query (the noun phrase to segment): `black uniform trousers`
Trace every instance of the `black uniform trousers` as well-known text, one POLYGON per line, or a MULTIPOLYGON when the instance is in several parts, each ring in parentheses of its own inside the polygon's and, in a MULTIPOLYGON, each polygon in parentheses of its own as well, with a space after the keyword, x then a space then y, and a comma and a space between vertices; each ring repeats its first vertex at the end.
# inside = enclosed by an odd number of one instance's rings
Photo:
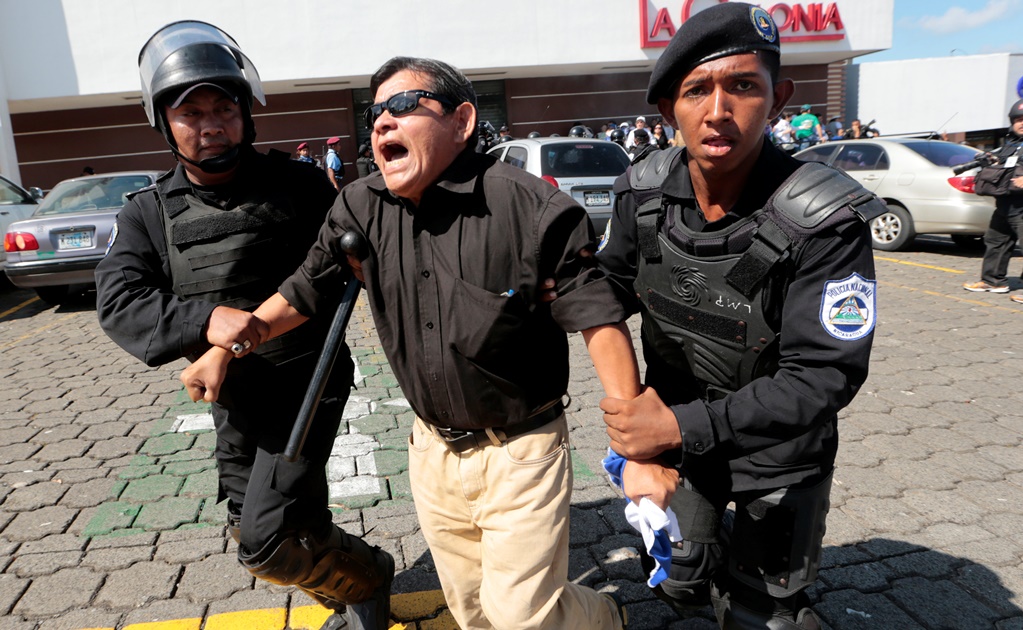
POLYGON ((261 549, 277 534, 301 531, 321 532, 331 522, 326 467, 351 388, 351 359, 345 351, 338 357, 298 460, 292 463, 285 461, 283 454, 317 358, 312 354, 277 365, 255 355, 231 362, 218 402, 211 405, 217 434, 215 453, 219 472, 220 499, 229 498, 229 510, 241 513, 241 545, 251 553, 261 549))
POLYGON ((1009 263, 1016 245, 1023 236, 1023 197, 1015 196, 1011 198, 996 198, 996 208, 992 216, 989 227, 984 236, 985 250, 982 266, 982 280, 991 285, 996 286, 1005 284, 1009 263))

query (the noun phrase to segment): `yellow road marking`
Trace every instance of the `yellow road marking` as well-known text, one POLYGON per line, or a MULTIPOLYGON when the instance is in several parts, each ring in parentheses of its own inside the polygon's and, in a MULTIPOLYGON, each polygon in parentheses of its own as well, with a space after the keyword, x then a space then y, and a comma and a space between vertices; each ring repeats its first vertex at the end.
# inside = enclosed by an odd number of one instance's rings
POLYGON ((186 619, 158 622, 154 622, 133 624, 124 627, 124 630, 199 630, 201 626, 202 618, 193 618, 191 619, 186 619))
POLYGON ((874 255, 874 259, 883 261, 929 269, 941 271, 956 274, 962 274, 966 273, 965 271, 925 264, 906 261, 893 258, 883 257, 874 255))
MULTIPOLYGON (((283 630, 287 623, 287 610, 283 608, 276 608, 215 614, 207 617, 204 630, 283 630)), ((292 626, 293 630, 303 626, 292 626)))
POLYGON ((1 313, 0 314, 0 320, 15 312, 34 302, 39 301, 38 295, 20 304, 1 313))
POLYGON ((53 322, 44 326, 35 329, 25 334, 20 337, 0 346, 0 350, 2 350, 13 346, 26 339, 30 338, 58 325, 78 315, 78 313, 70 313, 53 322))
POLYGON ((945 293, 921 289, 897 284, 885 281, 878 281, 879 285, 895 288, 902 290, 922 293, 927 295, 946 298, 954 300, 958 302, 1010 312, 1015 313, 1023 313, 1023 309, 1014 308, 1001 306, 982 301, 958 297, 945 293))

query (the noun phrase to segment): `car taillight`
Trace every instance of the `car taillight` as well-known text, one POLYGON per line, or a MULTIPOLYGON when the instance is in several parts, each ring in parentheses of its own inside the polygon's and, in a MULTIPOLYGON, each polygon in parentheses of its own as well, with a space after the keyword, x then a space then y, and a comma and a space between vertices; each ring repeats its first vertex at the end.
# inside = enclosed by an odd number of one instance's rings
POLYGON ((542 180, 556 187, 559 187, 557 180, 553 177, 549 175, 545 175, 541 177, 542 180))
POLYGON ((31 233, 17 232, 10 232, 5 235, 4 246, 5 252, 11 252, 33 250, 39 250, 39 245, 35 237, 31 233))
POLYGON ((948 178, 948 182, 956 189, 963 192, 973 194, 975 193, 975 176, 970 175, 968 176, 956 176, 948 178))

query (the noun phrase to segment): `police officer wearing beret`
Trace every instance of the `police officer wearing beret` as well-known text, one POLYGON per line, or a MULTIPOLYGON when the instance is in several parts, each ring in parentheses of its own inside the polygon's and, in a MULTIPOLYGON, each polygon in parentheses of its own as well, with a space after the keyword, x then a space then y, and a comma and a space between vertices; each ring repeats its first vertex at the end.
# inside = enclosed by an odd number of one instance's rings
MULTIPOLYGON (((278 286, 302 261, 337 194, 320 170, 275 151, 268 156, 254 151, 253 100, 265 103, 259 75, 234 40, 213 25, 185 20, 162 27, 143 47, 139 60, 144 106, 151 125, 163 134, 179 164, 159 178, 157 184, 134 195, 120 211, 108 253, 96 270, 98 315, 104 331, 124 349, 152 367, 183 358, 194 359, 213 346, 237 353, 219 400, 211 406, 217 435, 215 453, 219 476, 219 500, 227 499, 228 531, 238 544, 238 560, 252 574, 277 585, 295 585, 334 612, 323 628, 379 629, 388 627, 389 586, 395 569, 391 556, 332 524, 325 468, 352 383, 352 371, 336 370, 323 398, 299 461, 289 463, 281 457, 325 336, 324 321, 256 348, 268 328, 248 311, 276 292, 278 286)), ((339 365, 348 360, 345 347, 339 365)))
POLYGON ((652 73, 646 98, 682 136, 686 147, 651 153, 615 182, 616 207, 597 257, 601 268, 626 286, 641 314, 647 389, 633 401, 606 399, 601 403, 612 448, 629 459, 624 472, 625 493, 635 501, 646 497, 678 514, 684 542, 675 544, 669 578, 655 587, 656 594, 684 616, 711 602, 721 628, 789 630, 821 628, 804 590, 813 583, 819 565, 838 437, 836 412, 848 405, 866 378, 876 312, 874 271, 867 222, 884 208, 875 197, 837 170, 792 159, 764 140, 765 124, 779 114, 795 90, 791 80, 778 80, 780 53, 777 27, 766 10, 748 4, 731 2, 710 7, 687 20, 672 39, 652 73))

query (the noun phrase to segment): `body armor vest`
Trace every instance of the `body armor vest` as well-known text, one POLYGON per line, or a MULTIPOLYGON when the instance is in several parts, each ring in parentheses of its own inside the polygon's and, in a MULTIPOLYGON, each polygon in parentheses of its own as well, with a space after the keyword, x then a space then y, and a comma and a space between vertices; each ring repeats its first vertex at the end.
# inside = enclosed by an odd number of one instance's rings
MULTIPOLYGON (((218 305, 251 311, 274 293, 291 270, 282 269, 280 257, 293 246, 296 212, 286 194, 280 191, 268 198, 265 190, 246 190, 245 196, 227 209, 209 205, 191 192, 168 194, 169 177, 157 183, 156 188, 163 212, 168 254, 174 293, 183 299, 205 301, 218 305)), ((303 326, 260 345, 254 352, 277 364, 315 351, 316 326, 303 326)))
POLYGON ((804 165, 791 175, 763 208, 724 229, 711 232, 696 232, 685 226, 679 206, 667 207, 658 191, 678 150, 661 152, 644 164, 631 167, 630 184, 639 205, 637 213, 638 271, 635 283, 643 312, 642 330, 645 342, 670 366, 697 379, 707 400, 715 400, 737 390, 758 377, 773 374, 777 369, 780 326, 766 317, 768 301, 777 304, 786 288, 771 271, 793 256, 812 234, 851 220, 869 220, 884 212, 884 204, 854 181, 838 171, 814 162, 804 165))

